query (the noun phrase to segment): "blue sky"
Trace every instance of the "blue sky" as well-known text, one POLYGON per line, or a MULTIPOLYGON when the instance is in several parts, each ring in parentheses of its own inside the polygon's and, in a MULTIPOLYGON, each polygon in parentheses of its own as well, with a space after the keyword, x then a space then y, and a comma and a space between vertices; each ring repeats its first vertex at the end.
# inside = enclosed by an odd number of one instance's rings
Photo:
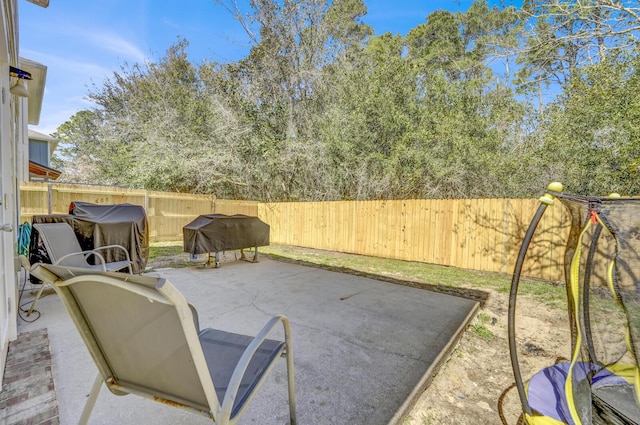
MULTIPOLYGON (((195 64, 207 59, 225 62, 236 60, 247 54, 248 48, 243 30, 227 11, 212 0, 51 0, 47 9, 19 0, 20 56, 42 63, 48 67, 46 85, 40 124, 34 129, 49 135, 78 111, 93 107, 85 98, 91 84, 100 85, 124 64, 144 63, 162 57, 167 48, 183 36, 189 41, 188 55, 195 64)), ((467 10, 472 0, 365 0, 369 12, 362 21, 372 26, 377 34, 389 32, 405 35, 410 29, 423 22, 428 14, 438 9, 467 10)), ((238 0, 238 4, 247 4, 249 0, 238 0)))

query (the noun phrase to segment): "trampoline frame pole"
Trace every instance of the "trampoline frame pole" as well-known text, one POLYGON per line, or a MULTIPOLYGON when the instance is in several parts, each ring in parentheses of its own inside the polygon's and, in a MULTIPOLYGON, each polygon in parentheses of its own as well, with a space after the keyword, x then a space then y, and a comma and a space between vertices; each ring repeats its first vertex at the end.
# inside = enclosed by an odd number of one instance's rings
POLYGON ((510 356, 516 385, 523 409, 526 414, 532 416, 532 411, 527 399, 519 366, 518 359, 515 335, 515 325, 516 303, 518 288, 523 265, 526 255, 534 233, 548 205, 553 205, 553 195, 546 195, 540 198, 541 202, 531 222, 521 245, 514 270, 509 298, 508 321, 508 333, 510 356))

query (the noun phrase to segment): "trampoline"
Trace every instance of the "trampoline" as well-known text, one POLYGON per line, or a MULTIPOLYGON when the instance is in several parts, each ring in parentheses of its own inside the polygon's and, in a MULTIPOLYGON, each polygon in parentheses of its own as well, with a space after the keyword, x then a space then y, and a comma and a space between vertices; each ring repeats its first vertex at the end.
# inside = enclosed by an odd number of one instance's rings
POLYGON ((509 301, 509 345, 513 372, 522 410, 518 423, 534 425, 640 424, 640 198, 622 197, 616 194, 605 197, 578 196, 564 193, 561 183, 551 183, 544 195, 525 235, 515 267, 509 301), (568 325, 571 335, 571 351, 565 361, 560 361, 530 375, 521 368, 516 331, 517 296, 525 257, 536 229, 546 209, 558 200, 567 209, 570 220, 570 228, 566 243, 564 266, 567 300, 568 325), (522 375, 531 376, 526 382, 522 375))

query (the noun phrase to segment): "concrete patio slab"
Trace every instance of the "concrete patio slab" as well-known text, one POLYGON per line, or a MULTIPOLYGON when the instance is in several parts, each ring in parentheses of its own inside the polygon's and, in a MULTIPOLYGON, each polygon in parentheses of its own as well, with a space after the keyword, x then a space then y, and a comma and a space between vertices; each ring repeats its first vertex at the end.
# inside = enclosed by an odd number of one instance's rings
MULTIPOLYGON (((232 262, 218 269, 196 268, 164 269, 153 272, 171 281, 198 310, 201 328, 212 327, 254 336, 272 315, 285 314, 292 323, 299 424, 319 424, 381 425, 398 421, 411 405, 411 399, 419 393, 452 347, 452 343, 475 313, 478 303, 471 300, 357 276, 262 258, 260 263, 232 262)), ((52 355, 53 374, 59 406, 60 424, 71 424, 77 422, 97 371, 77 332, 56 295, 42 298, 37 305, 42 317, 34 323, 20 323, 20 333, 47 327, 52 355)), ((93 413, 91 424, 201 424, 212 423, 204 418, 133 396, 117 397, 102 389, 93 413)), ((281 361, 276 367, 242 419, 241 424, 285 424, 288 420, 285 361, 281 361)))

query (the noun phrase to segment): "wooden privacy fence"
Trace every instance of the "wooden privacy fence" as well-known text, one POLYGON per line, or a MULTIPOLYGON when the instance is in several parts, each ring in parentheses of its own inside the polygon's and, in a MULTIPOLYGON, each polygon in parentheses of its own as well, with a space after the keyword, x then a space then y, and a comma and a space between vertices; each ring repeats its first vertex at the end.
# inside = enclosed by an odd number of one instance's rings
POLYGON ((72 185, 25 182, 20 184, 21 212, 21 222, 29 221, 33 215, 54 214, 68 214, 70 203, 74 201, 88 202, 98 204, 115 204, 126 203, 143 206, 147 214, 149 225, 149 234, 151 242, 182 240, 182 228, 199 215, 212 213, 257 215, 257 202, 217 200, 214 195, 203 195, 172 193, 98 186, 72 185))
MULTIPOLYGON (((71 201, 82 201, 100 204, 130 203, 143 206, 148 214, 150 241, 171 241, 182 240, 182 227, 199 215, 215 213, 258 216, 271 226, 270 241, 274 243, 411 261, 423 262, 483 271, 512 273, 523 236, 539 204, 537 200, 517 199, 408 200, 266 203, 217 199, 213 196, 157 192, 107 187, 33 183, 21 183, 21 221, 29 221, 32 215, 67 213, 71 201)), ((559 201, 553 207, 548 208, 537 230, 524 266, 524 275, 551 280, 564 280, 563 269, 564 247, 569 229, 569 216, 559 201)))
MULTIPOLYGON (((276 243, 411 261, 416 261, 477 270, 512 273, 522 239, 539 204, 538 200, 508 199, 459 199, 455 200, 410 200, 286 203, 258 204, 259 217, 271 225, 271 242, 276 243)), ((524 265, 524 275, 552 280, 564 280, 563 270, 564 246, 569 228, 569 217, 563 206, 558 202, 548 209, 539 225, 524 265)))

